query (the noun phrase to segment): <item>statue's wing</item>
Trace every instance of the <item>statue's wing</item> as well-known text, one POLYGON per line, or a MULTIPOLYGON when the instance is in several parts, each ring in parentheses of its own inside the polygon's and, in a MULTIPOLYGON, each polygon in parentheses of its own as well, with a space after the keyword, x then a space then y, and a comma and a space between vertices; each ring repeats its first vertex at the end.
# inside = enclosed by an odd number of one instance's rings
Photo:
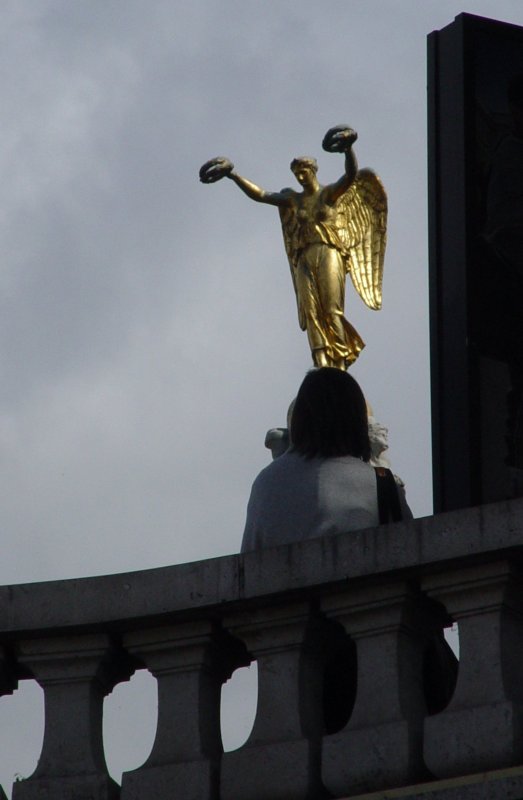
MULTIPOLYGON (((306 330, 306 321, 305 316, 301 307, 297 289, 295 273, 297 266, 298 256, 296 248, 296 238, 294 228, 296 224, 296 216, 293 209, 287 206, 280 206, 279 211, 285 248, 289 263, 293 286, 296 298, 299 324, 302 330, 306 330)), ((290 189, 282 189, 282 193, 287 191, 292 192, 290 189)))
POLYGON ((337 232, 345 251, 347 268, 356 290, 368 307, 377 310, 381 308, 383 271, 386 242, 387 204, 386 193, 379 177, 371 169, 363 169, 358 172, 355 180, 348 190, 338 201, 337 232))

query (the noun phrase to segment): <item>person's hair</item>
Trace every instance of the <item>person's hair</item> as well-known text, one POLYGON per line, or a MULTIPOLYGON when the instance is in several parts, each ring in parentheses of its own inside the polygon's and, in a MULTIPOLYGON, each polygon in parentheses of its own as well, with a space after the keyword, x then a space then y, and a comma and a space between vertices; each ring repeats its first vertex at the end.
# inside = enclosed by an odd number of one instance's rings
POLYGON ((369 437, 366 401, 359 385, 348 373, 336 368, 324 367, 309 371, 300 387, 292 413, 291 426, 291 441, 293 450, 306 458, 342 456, 350 455, 368 462, 371 456, 371 449, 369 437))
POLYGON ((318 171, 318 167, 316 159, 312 157, 302 156, 293 159, 290 165, 290 169, 294 174, 298 169, 303 168, 312 169, 315 173, 318 171))

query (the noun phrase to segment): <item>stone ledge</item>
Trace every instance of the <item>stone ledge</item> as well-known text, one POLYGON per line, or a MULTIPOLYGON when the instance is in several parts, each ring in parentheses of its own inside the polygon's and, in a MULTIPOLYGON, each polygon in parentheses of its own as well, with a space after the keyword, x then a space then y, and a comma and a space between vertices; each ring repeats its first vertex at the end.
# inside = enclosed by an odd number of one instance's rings
POLYGON ((406 787, 350 796, 339 800, 407 800, 407 798, 423 798, 423 800, 523 800, 523 766, 466 776, 425 783, 406 787))
POLYGON ((439 515, 260 551, 141 571, 103 576, 0 587, 0 635, 27 633, 31 635, 80 629, 106 630, 113 626, 122 628, 189 617, 206 609, 211 615, 222 616, 226 607, 243 601, 264 602, 266 598, 309 589, 317 590, 326 585, 344 584, 348 581, 401 573, 444 570, 451 561, 455 569, 461 558, 468 563, 518 553, 523 561, 523 498, 439 515))

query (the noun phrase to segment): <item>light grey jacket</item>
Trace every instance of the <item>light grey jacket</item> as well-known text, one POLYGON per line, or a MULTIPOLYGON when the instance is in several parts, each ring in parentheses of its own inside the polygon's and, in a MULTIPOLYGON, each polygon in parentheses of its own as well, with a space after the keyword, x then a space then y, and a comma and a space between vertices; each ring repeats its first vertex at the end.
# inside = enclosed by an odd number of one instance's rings
MULTIPOLYGON (((241 548, 242 552, 375 526, 379 524, 375 470, 368 464, 351 456, 307 459, 291 450, 275 460, 259 473, 253 484, 247 510, 247 517, 241 548)), ((405 518, 411 518, 412 514, 399 487, 400 501, 405 518)))

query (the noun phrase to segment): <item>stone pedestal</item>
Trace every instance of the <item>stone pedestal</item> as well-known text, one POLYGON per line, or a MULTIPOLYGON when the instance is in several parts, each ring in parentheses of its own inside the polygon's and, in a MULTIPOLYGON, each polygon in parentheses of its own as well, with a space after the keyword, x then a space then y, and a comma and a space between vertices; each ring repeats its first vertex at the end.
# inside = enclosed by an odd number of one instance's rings
POLYGON ((434 576, 424 581, 424 587, 431 596, 443 603, 451 616, 459 623, 460 661, 457 686, 451 702, 445 711, 425 720, 425 760, 431 771, 441 778, 520 764, 523 759, 523 687, 520 668, 523 663, 523 603, 521 578, 508 562, 496 562, 434 576))
POLYGON ((245 643, 249 651, 258 661, 258 705, 253 729, 247 743, 240 749, 224 754, 222 761, 221 800, 302 800, 309 797, 319 798, 324 797, 320 779, 319 742, 308 735, 306 721, 308 715, 315 716, 315 711, 309 707, 321 703, 320 693, 314 698, 314 687, 320 687, 319 673, 315 675, 314 665, 307 662, 306 636, 310 613, 308 604, 301 603, 275 608, 269 608, 226 619, 227 628, 245 643), (302 681, 306 674, 306 687, 302 681))
MULTIPOLYGON (((34 676, 45 692, 45 724, 43 748, 36 770, 28 779, 14 783, 12 800, 118 800, 119 788, 107 773, 103 744, 102 718, 104 697, 113 688, 119 661, 108 636, 101 634, 19 642, 18 659, 34 676)), ((130 672, 125 672, 124 677, 128 678, 130 672)))
MULTIPOLYGON (((0 697, 12 693, 17 684, 17 683, 10 669, 7 654, 5 648, 0 646, 0 697)), ((0 785, 0 800, 6 800, 5 793, 0 785)))
POLYGON ((156 800, 171 800, 176 797, 185 800, 218 800, 219 762, 222 750, 220 727, 220 695, 224 674, 224 653, 227 649, 212 622, 200 621, 129 634, 124 639, 126 648, 147 666, 158 682, 158 727, 152 751, 144 766, 123 774, 121 800, 143 800, 150 797, 156 800))
POLYGON ((341 732, 324 737, 322 772, 324 784, 337 798, 358 792, 405 785, 427 774, 422 759, 422 722, 425 711, 422 682, 422 641, 418 610, 418 599, 406 584, 396 583, 324 597, 321 607, 329 617, 338 620, 356 643, 358 668, 356 702, 348 724, 341 732))

